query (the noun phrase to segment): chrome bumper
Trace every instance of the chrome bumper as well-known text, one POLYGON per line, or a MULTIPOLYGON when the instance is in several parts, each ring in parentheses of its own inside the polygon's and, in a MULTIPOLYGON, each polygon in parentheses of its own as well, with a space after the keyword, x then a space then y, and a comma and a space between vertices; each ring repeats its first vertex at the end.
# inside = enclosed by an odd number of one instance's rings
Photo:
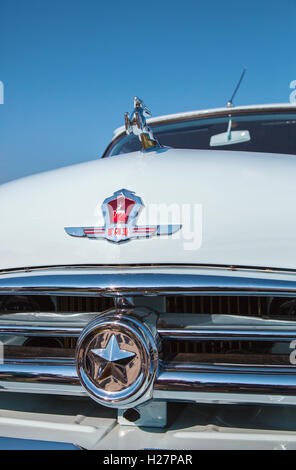
MULTIPOLYGON (((296 371, 289 368, 244 367, 211 365, 200 366, 185 365, 171 365, 161 370, 154 384, 153 398, 166 401, 174 401, 236 403, 275 403, 296 404, 296 371)), ((85 390, 80 386, 76 371, 75 365, 67 365, 57 364, 53 365, 31 364, 4 364, 0 366, 0 390, 14 392, 61 395, 86 396, 85 390)))

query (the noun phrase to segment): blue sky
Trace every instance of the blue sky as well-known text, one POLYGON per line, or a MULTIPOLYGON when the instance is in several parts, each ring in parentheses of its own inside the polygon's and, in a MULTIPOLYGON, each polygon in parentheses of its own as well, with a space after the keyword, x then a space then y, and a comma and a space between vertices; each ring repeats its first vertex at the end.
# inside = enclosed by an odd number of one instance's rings
POLYGON ((1 0, 0 27, 0 79, 5 85, 5 102, 0 107, 0 183, 26 175, 99 157, 112 137, 113 129, 123 124, 123 113, 132 109, 132 98, 136 95, 142 97, 154 115, 158 115, 203 108, 223 106, 229 98, 244 66, 249 67, 235 104, 250 104, 289 101, 289 83, 296 78, 295 53, 295 28, 296 0, 227 1, 171 0, 140 2, 85 0, 1 0))

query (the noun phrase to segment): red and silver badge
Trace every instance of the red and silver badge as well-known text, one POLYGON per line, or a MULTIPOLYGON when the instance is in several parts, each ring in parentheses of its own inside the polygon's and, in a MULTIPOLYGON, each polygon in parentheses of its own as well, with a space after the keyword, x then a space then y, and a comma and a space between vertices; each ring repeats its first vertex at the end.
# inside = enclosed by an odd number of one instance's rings
POLYGON ((75 237, 85 237, 93 239, 105 239, 115 243, 123 242, 133 238, 149 238, 155 235, 170 235, 181 229, 182 225, 164 225, 142 226, 136 226, 136 220, 140 211, 144 205, 140 197, 136 196, 134 192, 125 189, 121 189, 103 201, 102 210, 105 221, 105 225, 96 227, 65 227, 65 230, 68 235, 75 237))

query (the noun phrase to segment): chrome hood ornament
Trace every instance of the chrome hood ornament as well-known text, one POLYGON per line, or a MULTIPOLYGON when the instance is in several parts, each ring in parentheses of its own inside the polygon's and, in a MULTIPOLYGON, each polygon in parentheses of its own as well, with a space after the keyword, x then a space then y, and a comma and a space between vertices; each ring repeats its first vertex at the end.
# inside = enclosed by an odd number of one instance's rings
POLYGON ((132 134, 137 135, 142 145, 143 150, 147 150, 154 149, 161 146, 158 142, 154 137, 152 131, 147 124, 146 117, 150 117, 152 115, 141 99, 135 96, 134 101, 134 109, 130 117, 129 113, 125 113, 125 126, 127 135, 132 134))
POLYGON ((171 235, 182 228, 182 224, 170 225, 136 225, 136 221, 139 214, 144 205, 141 198, 134 193, 123 188, 104 200, 102 206, 102 211, 105 221, 105 226, 89 227, 65 227, 65 230, 68 235, 75 237, 86 237, 92 239, 106 239, 111 242, 117 243, 136 238, 149 238, 153 236, 166 235, 171 235))

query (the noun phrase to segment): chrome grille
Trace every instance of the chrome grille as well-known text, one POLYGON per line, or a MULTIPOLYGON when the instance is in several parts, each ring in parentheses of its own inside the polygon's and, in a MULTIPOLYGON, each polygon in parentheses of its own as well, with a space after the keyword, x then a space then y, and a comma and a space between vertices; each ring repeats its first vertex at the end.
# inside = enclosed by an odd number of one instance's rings
MULTIPOLYGON (((52 275, 45 275, 0 279, 0 334, 6 350, 5 362, 0 367, 0 384, 3 390, 69 394, 83 394, 75 369, 74 351, 77 338, 85 326, 101 312, 114 308, 113 296, 134 296, 137 307, 159 305, 159 319, 157 327, 162 346, 160 369, 155 385, 155 397, 189 399, 187 392, 219 392, 258 393, 264 396, 283 392, 296 398, 296 376, 294 367, 289 363, 289 343, 296 338, 295 307, 296 283, 286 279, 280 283, 273 279, 269 280, 206 276, 173 276, 141 274, 108 275, 88 273, 83 279, 67 273, 57 279, 52 275), (156 304, 155 299, 166 301, 156 304)), ((134 314, 132 306, 129 313, 134 314)))
MULTIPOLYGON (((265 342, 264 344, 253 341, 208 340, 198 341, 188 338, 184 339, 187 323, 192 318, 219 316, 223 319, 237 316, 241 317, 269 319, 276 318, 293 321, 296 313, 292 307, 296 300, 276 297, 248 296, 176 296, 166 296, 166 312, 161 314, 161 320, 166 314, 175 318, 186 318, 183 323, 184 332, 172 340, 165 338, 162 345, 162 353, 165 360, 173 360, 176 356, 186 358, 186 354, 190 354, 190 361, 195 354, 196 362, 230 362, 239 363, 254 363, 260 355, 260 363, 278 363, 279 359, 273 352, 276 344, 265 342)), ((74 352, 77 338, 85 325, 98 314, 113 308, 114 300, 110 297, 62 296, 45 299, 41 296, 2 296, 0 303, 1 318, 0 325, 0 333, 18 334, 18 345, 6 347, 6 357, 10 359, 12 350, 16 359, 19 350, 19 357, 26 358, 26 350, 31 360, 33 348, 37 358, 43 355, 43 350, 56 349, 55 357, 64 356, 64 351, 72 351, 74 361, 74 352), (41 316, 45 306, 55 305, 55 313, 46 312, 41 316), (36 330, 33 334, 31 329, 22 332, 22 325, 36 326, 36 330), (51 340, 48 332, 44 330, 48 324, 52 325, 51 340), (35 307, 36 312, 27 312, 28 305, 35 307), (63 321, 65 328, 59 329, 59 321, 63 321), (75 323, 78 328, 74 331, 75 323)), ((281 359, 288 366, 288 351, 281 359)), ((137 303, 141 305, 141 298, 137 303)))

